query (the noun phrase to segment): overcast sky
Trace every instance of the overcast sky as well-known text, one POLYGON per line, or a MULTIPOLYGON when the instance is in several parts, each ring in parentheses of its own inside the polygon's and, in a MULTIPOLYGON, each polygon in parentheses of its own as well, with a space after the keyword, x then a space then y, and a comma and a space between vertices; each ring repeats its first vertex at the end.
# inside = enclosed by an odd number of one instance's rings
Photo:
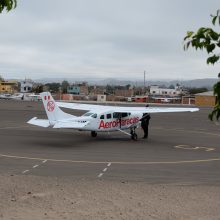
POLYGON ((220 7, 219 0, 202 1, 198 0, 117 0, 45 0, 17 0, 18 4, 16 9, 8 13, 0 13, 0 74, 5 78, 30 78, 35 79, 44 77, 81 78, 85 80, 96 77, 103 78, 131 79, 138 80, 143 78, 144 69, 148 79, 177 79, 216 78, 219 71, 219 64, 214 67, 206 65, 206 52, 196 51, 192 49, 188 51, 183 51, 183 39, 187 31, 197 29, 202 26, 211 26, 210 14, 214 14, 220 7))

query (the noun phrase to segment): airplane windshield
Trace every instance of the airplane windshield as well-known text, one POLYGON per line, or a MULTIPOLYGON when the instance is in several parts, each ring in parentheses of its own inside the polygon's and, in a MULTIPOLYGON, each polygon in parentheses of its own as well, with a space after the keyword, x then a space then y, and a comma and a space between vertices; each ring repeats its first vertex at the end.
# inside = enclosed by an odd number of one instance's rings
POLYGON ((88 112, 83 115, 84 116, 90 116, 94 118, 97 118, 97 114, 96 113, 88 112))
POLYGON ((89 112, 86 113, 82 116, 90 116, 94 114, 95 113, 89 112))

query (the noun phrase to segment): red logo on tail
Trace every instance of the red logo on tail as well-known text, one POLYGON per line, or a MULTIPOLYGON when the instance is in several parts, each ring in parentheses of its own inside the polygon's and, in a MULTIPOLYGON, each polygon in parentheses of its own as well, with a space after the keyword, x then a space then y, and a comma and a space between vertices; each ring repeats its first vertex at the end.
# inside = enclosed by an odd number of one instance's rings
POLYGON ((50 112, 54 111, 55 105, 56 104, 52 101, 49 101, 47 104, 47 110, 50 112))

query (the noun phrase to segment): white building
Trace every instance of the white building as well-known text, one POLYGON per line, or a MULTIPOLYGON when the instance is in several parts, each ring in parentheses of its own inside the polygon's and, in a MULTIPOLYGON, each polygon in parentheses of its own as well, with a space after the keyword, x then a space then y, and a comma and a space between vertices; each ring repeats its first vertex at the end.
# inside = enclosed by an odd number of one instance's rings
POLYGON ((28 93, 32 91, 33 86, 33 82, 30 80, 25 79, 25 80, 21 82, 21 87, 20 92, 23 93, 28 93))
POLYGON ((180 96, 183 92, 182 87, 178 86, 174 86, 176 87, 173 89, 165 88, 161 88, 158 86, 150 86, 150 95, 161 96, 180 96))
POLYGON ((100 102, 106 102, 106 95, 99 95, 98 93, 97 97, 97 101, 100 102))

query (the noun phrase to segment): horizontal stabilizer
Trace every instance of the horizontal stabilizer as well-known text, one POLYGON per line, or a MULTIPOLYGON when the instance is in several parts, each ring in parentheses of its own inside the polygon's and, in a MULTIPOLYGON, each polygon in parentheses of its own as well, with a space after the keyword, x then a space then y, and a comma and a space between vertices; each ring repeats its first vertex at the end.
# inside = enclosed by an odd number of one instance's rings
POLYGON ((37 117, 35 117, 33 118, 27 122, 27 123, 38 126, 42 127, 46 127, 45 128, 50 126, 49 120, 43 119, 37 119, 37 117))
POLYGON ((52 127, 55 128, 67 128, 80 129, 86 126, 89 122, 80 122, 74 121, 76 122, 70 121, 68 122, 58 122, 52 127))

